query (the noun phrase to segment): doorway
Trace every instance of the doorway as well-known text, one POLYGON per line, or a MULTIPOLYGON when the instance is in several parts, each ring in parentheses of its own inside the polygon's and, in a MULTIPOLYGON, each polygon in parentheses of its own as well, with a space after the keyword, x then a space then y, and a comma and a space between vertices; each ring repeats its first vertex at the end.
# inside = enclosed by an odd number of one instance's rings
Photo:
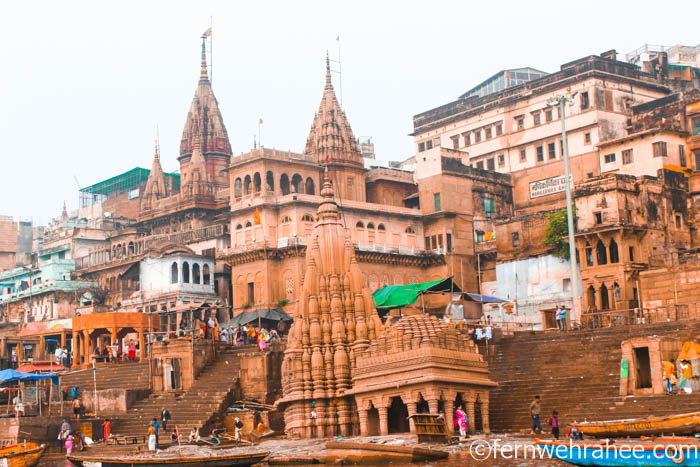
POLYGON ((543 321, 543 329, 553 329, 558 327, 556 321, 556 309, 544 309, 540 311, 542 311, 543 321))
POLYGON ((640 347, 634 349, 635 353, 636 371, 636 389, 651 388, 652 386, 649 351, 648 347, 640 347))
POLYGON ((368 436, 376 436, 380 434, 380 428, 379 415, 378 410, 373 406, 368 412, 368 436))
POLYGON ((406 433, 410 432, 410 428, 408 418, 408 411, 407 407, 403 402, 401 398, 397 396, 392 398, 392 402, 388 412, 388 428, 389 434, 396 433, 406 433))

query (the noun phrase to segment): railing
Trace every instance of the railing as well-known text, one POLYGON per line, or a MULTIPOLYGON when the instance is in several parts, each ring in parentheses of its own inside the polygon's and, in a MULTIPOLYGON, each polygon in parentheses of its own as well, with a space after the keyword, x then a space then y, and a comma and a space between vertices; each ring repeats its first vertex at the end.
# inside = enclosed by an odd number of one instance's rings
POLYGON ((695 303, 671 305, 651 308, 638 308, 622 310, 606 311, 597 311, 587 312, 583 314, 580 326, 583 329, 591 329, 642 325, 691 319, 700 317, 700 306, 695 303))
MULTIPOLYGON (((218 257, 224 257, 237 254, 265 249, 297 247, 300 246, 306 246, 306 241, 300 237, 282 237, 274 241, 266 241, 250 243, 235 246, 227 249, 219 253, 218 257)), ((435 255, 445 255, 445 247, 440 247, 433 250, 425 250, 413 248, 393 247, 382 245, 373 245, 354 243, 355 250, 366 252, 374 252, 414 256, 435 255)))

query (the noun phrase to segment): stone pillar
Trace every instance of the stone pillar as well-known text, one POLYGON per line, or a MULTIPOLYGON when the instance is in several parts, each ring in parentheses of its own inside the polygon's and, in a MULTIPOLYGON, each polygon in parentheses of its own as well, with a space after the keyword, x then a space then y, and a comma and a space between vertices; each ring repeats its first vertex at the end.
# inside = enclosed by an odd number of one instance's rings
POLYGON ((79 365, 81 352, 80 351, 81 349, 79 340, 80 332, 72 332, 72 344, 73 358, 72 367, 76 369, 79 365))
POLYGON ((378 407, 379 419, 379 425, 380 435, 388 435, 388 407, 378 407))
POLYGON ((465 406, 468 419, 468 425, 469 433, 475 433, 475 401, 470 400, 465 402, 465 406))
POLYGON ((368 432, 369 428, 368 423, 368 410, 367 410, 362 409, 358 410, 359 415, 360 431, 360 436, 368 436, 368 432))
POLYGON ((481 401, 481 409, 482 425, 483 431, 486 435, 490 433, 489 412, 489 403, 488 399, 481 401))
POLYGON ((429 408, 429 412, 432 414, 438 414, 439 400, 437 399, 430 399, 426 402, 428 402, 429 408))
POLYGON ((139 344, 140 354, 139 361, 142 361, 146 356, 146 348, 145 346, 144 331, 142 327, 138 332, 139 338, 139 344))
POLYGON ((62 349, 66 349, 66 335, 65 331, 61 333, 61 340, 60 344, 62 349))
POLYGON ((111 332, 111 345, 113 345, 117 344, 117 335, 118 333, 117 328, 112 328, 110 332, 111 332))
POLYGON ((82 357, 86 366, 89 362, 89 347, 88 349, 89 343, 89 334, 88 330, 84 330, 83 329, 81 339, 82 337, 82 347, 81 351, 82 357))
POLYGON ((447 433, 453 433, 454 429, 454 415, 455 409, 453 400, 446 400, 443 402, 445 413, 445 419, 447 427, 447 433))
POLYGON ((46 360, 45 351, 45 336, 41 335, 39 339, 39 352, 38 359, 42 360, 46 360))
POLYGON ((414 418, 411 416, 417 413, 417 403, 415 402, 406 402, 407 410, 408 410, 409 420, 410 432, 412 433, 416 433, 415 422, 414 418))

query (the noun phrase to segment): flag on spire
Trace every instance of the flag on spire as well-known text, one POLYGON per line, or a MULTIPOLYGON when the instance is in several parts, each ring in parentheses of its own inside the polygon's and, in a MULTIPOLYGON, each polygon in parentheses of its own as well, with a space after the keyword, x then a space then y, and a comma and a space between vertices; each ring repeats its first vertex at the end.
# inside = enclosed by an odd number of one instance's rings
POLYGON ((211 36, 212 32, 212 28, 210 27, 204 32, 203 37, 207 37, 211 36))

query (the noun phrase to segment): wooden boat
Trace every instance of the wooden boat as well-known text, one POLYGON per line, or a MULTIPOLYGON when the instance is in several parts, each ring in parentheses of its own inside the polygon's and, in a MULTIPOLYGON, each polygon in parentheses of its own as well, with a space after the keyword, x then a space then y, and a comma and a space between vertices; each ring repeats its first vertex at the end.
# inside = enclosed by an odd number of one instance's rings
POLYGON ((0 466, 5 467, 30 467, 38 465, 39 460, 45 449, 45 445, 31 442, 26 442, 1 448, 0 449, 0 466))
POLYGON ((576 428, 587 436, 600 437, 623 437, 630 436, 635 437, 652 435, 673 434, 692 434, 700 432, 700 412, 689 413, 658 417, 651 416, 644 418, 620 420, 615 420, 595 422, 575 422, 568 425, 576 428))
POLYGON ((326 464, 332 464, 338 462, 343 462, 361 464, 375 464, 389 462, 418 462, 443 459, 448 458, 448 452, 444 451, 415 447, 345 441, 328 441, 325 443, 326 449, 326 464))
POLYGON ((104 457, 82 456, 69 456, 68 459, 75 464, 81 467, 122 467, 126 466, 151 467, 158 467, 162 466, 171 467, 214 467, 237 466, 250 466, 262 461, 270 453, 266 452, 261 452, 249 454, 224 454, 213 456, 190 456, 174 457, 136 456, 104 457))
POLYGON ((558 459, 571 464, 585 466, 626 467, 635 466, 689 466, 696 467, 700 466, 700 443, 696 440, 688 441, 668 439, 651 441, 641 440, 628 440, 611 444, 609 440, 598 442, 568 442, 535 440, 538 450, 533 453, 533 458, 541 459, 558 459))

